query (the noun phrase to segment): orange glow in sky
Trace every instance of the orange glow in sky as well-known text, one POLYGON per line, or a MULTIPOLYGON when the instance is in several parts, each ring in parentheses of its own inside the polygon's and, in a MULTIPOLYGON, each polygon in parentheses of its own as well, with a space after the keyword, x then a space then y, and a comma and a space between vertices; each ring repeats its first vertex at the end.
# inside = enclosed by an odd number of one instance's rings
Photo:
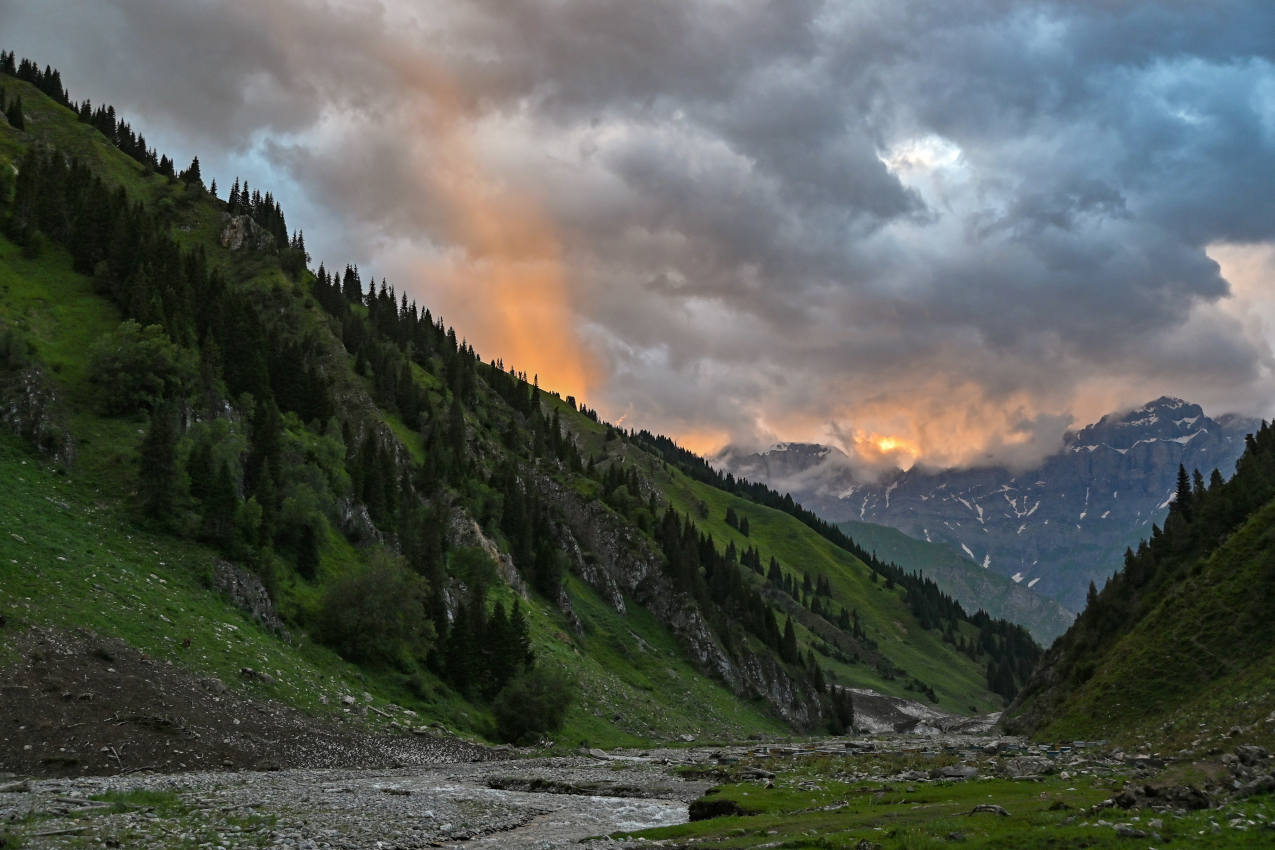
POLYGON ((464 317, 459 329, 485 360, 496 359, 538 380, 540 387, 584 400, 597 381, 595 360, 579 340, 570 303, 570 289, 562 245, 551 221, 530 195, 491 174, 477 156, 454 83, 439 69, 414 63, 406 69, 412 83, 428 95, 428 105, 420 108, 415 120, 430 143, 418 157, 417 168, 445 213, 446 236, 457 248, 421 269, 421 278, 437 290, 443 315, 464 317))

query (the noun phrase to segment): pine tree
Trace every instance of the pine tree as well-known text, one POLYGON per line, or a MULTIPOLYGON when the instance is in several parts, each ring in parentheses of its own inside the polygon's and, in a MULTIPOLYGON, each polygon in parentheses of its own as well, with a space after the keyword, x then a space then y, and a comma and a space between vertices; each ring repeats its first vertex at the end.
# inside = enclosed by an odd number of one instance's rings
POLYGON ((155 407, 152 412, 149 426, 139 449, 139 466, 138 491, 143 511, 150 518, 165 520, 171 519, 176 508, 179 491, 179 468, 177 456, 178 427, 176 406, 169 401, 155 407))
POLYGON ((780 655, 783 660, 790 663, 795 663, 798 659, 798 649, 795 631, 790 615, 786 620, 780 647, 780 655))
POLYGON ((183 182, 188 185, 197 184, 202 186, 202 178, 200 168, 199 160, 196 155, 187 169, 182 172, 180 176, 183 182))
POLYGON ((17 96, 5 112, 6 119, 11 126, 17 130, 25 130, 25 121, 21 96, 17 96))
POLYGON ((235 517, 238 506, 238 492, 235 480, 228 465, 222 463, 213 477, 203 500, 203 513, 200 533, 203 538, 226 550, 231 546, 234 537, 235 517))
POLYGON ((1180 464, 1178 472, 1176 490, 1173 510, 1188 520, 1191 513, 1192 491, 1191 482, 1184 465, 1180 464))

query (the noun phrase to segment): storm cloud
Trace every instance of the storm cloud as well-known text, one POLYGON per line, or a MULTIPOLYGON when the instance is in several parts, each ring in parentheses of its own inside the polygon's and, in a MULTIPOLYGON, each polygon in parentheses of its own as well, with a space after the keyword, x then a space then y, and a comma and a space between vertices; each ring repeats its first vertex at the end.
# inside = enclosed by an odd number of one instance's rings
POLYGON ((1068 425, 1170 393, 1220 411, 1272 412, 1271 242, 1275 239, 1275 8, 1269 2, 1006 2, 755 0, 426 0, 379 3, 104 0, 96 3, 0 1, 5 46, 60 68, 73 97, 111 103, 179 162, 195 154, 224 187, 237 175, 275 193, 317 260, 368 267, 443 315, 483 353, 558 380, 612 418, 669 433, 704 451, 727 440, 813 439, 835 442, 862 463, 1028 461, 1054 448, 1068 425), (539 329, 570 344, 518 345, 513 337, 539 329), (484 319, 493 308, 529 330, 484 319))

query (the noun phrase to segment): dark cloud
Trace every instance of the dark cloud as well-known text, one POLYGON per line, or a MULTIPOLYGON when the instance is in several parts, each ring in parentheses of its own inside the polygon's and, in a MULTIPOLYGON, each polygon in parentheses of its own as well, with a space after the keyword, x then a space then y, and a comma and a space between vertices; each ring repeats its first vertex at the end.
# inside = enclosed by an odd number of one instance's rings
POLYGON ((930 459, 992 456, 1016 463, 1047 450, 1070 421, 1167 392, 1220 405, 1272 412, 1269 327, 1236 317, 1262 291, 1249 285, 1228 302, 1228 280, 1210 254, 1211 245, 1266 243, 1275 238, 1275 39, 1275 6, 1266 2, 1035 2, 676 0, 606 4, 581 0, 350 3, 284 0, 253 4, 125 0, 91 3, 0 1, 9 46, 60 66, 74 95, 114 102, 153 138, 262 185, 273 184, 316 256, 371 264, 466 326, 453 295, 419 274, 422 259, 473 251, 446 200, 448 153, 438 114, 467 141, 495 205, 509 192, 538 206, 555 228, 575 321, 605 379, 590 392, 604 412, 707 443, 721 436, 835 438, 852 453, 876 434, 899 433, 930 459))

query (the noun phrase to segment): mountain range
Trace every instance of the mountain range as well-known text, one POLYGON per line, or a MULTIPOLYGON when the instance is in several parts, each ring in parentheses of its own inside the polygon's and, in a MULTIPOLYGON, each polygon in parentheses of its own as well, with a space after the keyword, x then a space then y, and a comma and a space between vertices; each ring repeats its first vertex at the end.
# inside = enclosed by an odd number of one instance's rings
POLYGON ((1164 520, 1173 497, 1179 464, 1208 476, 1215 468, 1228 478, 1244 448, 1244 437, 1260 423, 1235 414, 1209 418, 1199 405, 1164 396, 1132 410, 1105 416, 1098 422, 1066 434, 1061 448, 1027 471, 994 467, 896 470, 870 482, 854 474, 848 456, 832 446, 783 442, 762 453, 727 449, 713 461, 736 476, 761 481, 788 493, 829 520, 886 525, 925 542, 945 544, 977 564, 1073 611, 1082 609, 1090 581, 1101 586, 1121 562, 1122 553, 1164 520))

